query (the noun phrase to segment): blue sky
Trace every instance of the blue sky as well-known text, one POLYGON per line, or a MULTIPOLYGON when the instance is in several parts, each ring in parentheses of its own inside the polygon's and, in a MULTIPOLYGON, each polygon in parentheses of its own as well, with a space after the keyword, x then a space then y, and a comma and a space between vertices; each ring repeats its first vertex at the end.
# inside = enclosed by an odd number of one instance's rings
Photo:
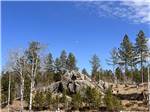
POLYGON ((106 69, 110 67, 106 64, 106 60, 109 56, 110 50, 114 47, 118 47, 124 35, 127 34, 134 43, 136 35, 141 29, 144 31, 147 37, 150 37, 149 26, 150 21, 147 14, 149 10, 146 6, 147 9, 143 8, 143 1, 141 5, 136 3, 132 5, 126 2, 123 3, 119 2, 76 2, 52 2, 2 2, 2 65, 4 66, 8 58, 9 51, 13 49, 23 48, 27 48, 29 42, 34 41, 38 41, 44 44, 48 45, 47 52, 51 52, 55 58, 59 56, 61 51, 64 49, 68 52, 73 52, 77 59, 77 63, 80 68, 85 68, 90 72, 90 67, 89 60, 93 54, 97 54, 101 61, 101 66, 106 69), (140 6, 140 12, 138 10, 140 6))

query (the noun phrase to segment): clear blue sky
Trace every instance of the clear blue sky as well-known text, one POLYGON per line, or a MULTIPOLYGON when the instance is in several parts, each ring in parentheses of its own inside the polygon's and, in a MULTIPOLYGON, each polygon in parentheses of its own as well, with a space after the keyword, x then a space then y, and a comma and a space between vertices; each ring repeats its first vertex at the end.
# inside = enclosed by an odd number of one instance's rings
MULTIPOLYGON (((119 10, 115 9, 109 9, 117 12, 113 14, 108 11, 102 12, 102 8, 99 8, 100 4, 95 4, 75 2, 2 2, 2 65, 4 66, 8 57, 9 50, 13 49, 22 48, 26 48, 29 42, 33 41, 38 41, 44 44, 48 44, 48 48, 47 52, 51 52, 55 58, 56 57, 59 56, 61 51, 64 49, 68 52, 73 52, 77 59, 77 63, 80 68, 84 68, 84 67, 90 71, 90 67, 89 60, 93 54, 97 54, 100 58, 101 62, 101 66, 104 68, 109 68, 105 61, 109 56, 109 51, 114 47, 118 47, 124 35, 128 34, 131 40, 134 41, 139 30, 143 30, 145 32, 146 36, 150 37, 149 24, 146 20, 141 21, 137 21, 136 17, 134 21, 125 15, 126 16, 119 16, 119 10)), ((114 2, 113 7, 117 7, 118 3, 114 2)), ((107 3, 103 5, 107 7, 107 3)), ((125 14, 127 12, 122 12, 125 14)), ((132 14, 128 16, 132 16, 132 14)))

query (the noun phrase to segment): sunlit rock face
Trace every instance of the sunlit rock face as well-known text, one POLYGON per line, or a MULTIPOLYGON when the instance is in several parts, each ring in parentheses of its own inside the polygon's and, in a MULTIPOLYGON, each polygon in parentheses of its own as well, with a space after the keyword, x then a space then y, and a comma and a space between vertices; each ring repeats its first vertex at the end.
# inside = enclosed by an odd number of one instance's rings
POLYGON ((79 91, 82 92, 83 89, 87 87, 96 88, 103 94, 104 94, 104 91, 109 87, 108 83, 105 82, 101 80, 99 82, 95 82, 91 80, 91 78, 86 75, 83 74, 77 71, 73 71, 75 70, 71 71, 67 71, 62 75, 62 79, 60 81, 54 82, 50 85, 46 87, 40 88, 40 90, 43 89, 45 90, 49 90, 53 93, 61 93, 64 91, 62 90, 67 90, 70 94, 74 94, 79 91))

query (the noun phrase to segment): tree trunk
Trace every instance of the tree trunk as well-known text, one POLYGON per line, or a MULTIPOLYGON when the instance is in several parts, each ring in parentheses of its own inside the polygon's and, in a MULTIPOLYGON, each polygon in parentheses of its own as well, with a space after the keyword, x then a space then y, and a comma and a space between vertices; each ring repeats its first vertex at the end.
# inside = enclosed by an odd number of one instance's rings
POLYGON ((29 112, 33 111, 32 110, 32 100, 33 92, 34 82, 35 81, 31 80, 30 91, 30 95, 29 108, 29 112))
POLYGON ((127 82, 128 78, 127 73, 128 66, 127 68, 127 61, 125 61, 125 68, 124 79, 124 83, 127 82))
POLYGON ((9 79, 8 92, 8 112, 10 111, 10 95, 11 83, 11 75, 9 73, 9 79))
POLYGON ((29 108, 29 112, 33 111, 32 110, 32 101, 33 97, 32 99, 33 95, 33 91, 35 84, 35 78, 37 70, 38 64, 38 57, 36 57, 35 60, 36 61, 32 63, 31 77, 31 81, 30 90, 30 97, 29 108))
POLYGON ((134 81, 134 79, 133 76, 134 78, 133 73, 133 65, 131 65, 131 73, 132 85, 134 81))
POLYGON ((143 82, 143 60, 142 51, 141 54, 141 61, 140 59, 141 63, 141 72, 142 84, 143 82))
POLYGON ((113 69, 114 77, 114 83, 117 84, 118 84, 117 78, 115 72, 115 65, 113 65, 113 69))
POLYGON ((21 112, 23 112, 24 107, 23 103, 24 95, 24 80, 22 76, 21 79, 21 92, 20 90, 21 94, 21 112))

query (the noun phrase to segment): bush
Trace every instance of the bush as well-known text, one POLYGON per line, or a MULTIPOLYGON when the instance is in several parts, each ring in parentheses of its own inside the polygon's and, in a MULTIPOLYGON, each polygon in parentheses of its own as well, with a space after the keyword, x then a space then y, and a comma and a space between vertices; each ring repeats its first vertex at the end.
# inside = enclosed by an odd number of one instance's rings
POLYGON ((82 98, 79 91, 78 93, 77 91, 77 93, 73 95, 72 100, 73 109, 74 109, 77 110, 75 109, 79 110, 79 109, 82 105, 82 98))
POLYGON ((33 108, 34 108, 38 110, 43 110, 43 109, 45 106, 45 97, 43 93, 44 92, 41 92, 37 91, 33 99, 33 108))
POLYGON ((61 78, 62 74, 60 73, 56 73, 55 75, 54 73, 53 80, 56 82, 61 80, 61 78))
POLYGON ((7 102, 8 98, 8 94, 9 90, 8 91, 9 85, 9 74, 11 76, 10 91, 10 104, 12 104, 14 99, 16 98, 17 94, 18 88, 16 88, 16 86, 18 82, 17 78, 14 73, 8 72, 4 73, 2 73, 1 78, 0 76, 1 80, 1 102, 4 103, 2 102, 7 102))
POLYGON ((41 92, 37 91, 35 94, 34 98, 33 99, 33 108, 37 110, 43 110, 49 108, 50 104, 52 103, 52 99, 51 94, 49 91, 45 92, 41 92))
POLYGON ((60 98, 60 102, 65 104, 67 100, 66 95, 66 90, 64 89, 62 93, 62 97, 60 98))
POLYGON ((46 107, 49 107, 51 103, 52 104, 53 103, 52 94, 51 92, 47 91, 45 92, 46 96, 46 102, 45 100, 46 104, 46 107))
POLYGON ((86 106, 87 104, 89 108, 93 108, 96 109, 100 107, 101 101, 101 93, 95 88, 87 87, 85 90, 85 94, 84 101, 86 104, 86 106))
POLYGON ((104 102, 106 106, 106 108, 110 111, 115 111, 113 110, 117 111, 121 109, 122 108, 121 104, 121 100, 120 102, 114 95, 113 97, 111 89, 110 87, 106 92, 106 94, 104 98, 104 102))

